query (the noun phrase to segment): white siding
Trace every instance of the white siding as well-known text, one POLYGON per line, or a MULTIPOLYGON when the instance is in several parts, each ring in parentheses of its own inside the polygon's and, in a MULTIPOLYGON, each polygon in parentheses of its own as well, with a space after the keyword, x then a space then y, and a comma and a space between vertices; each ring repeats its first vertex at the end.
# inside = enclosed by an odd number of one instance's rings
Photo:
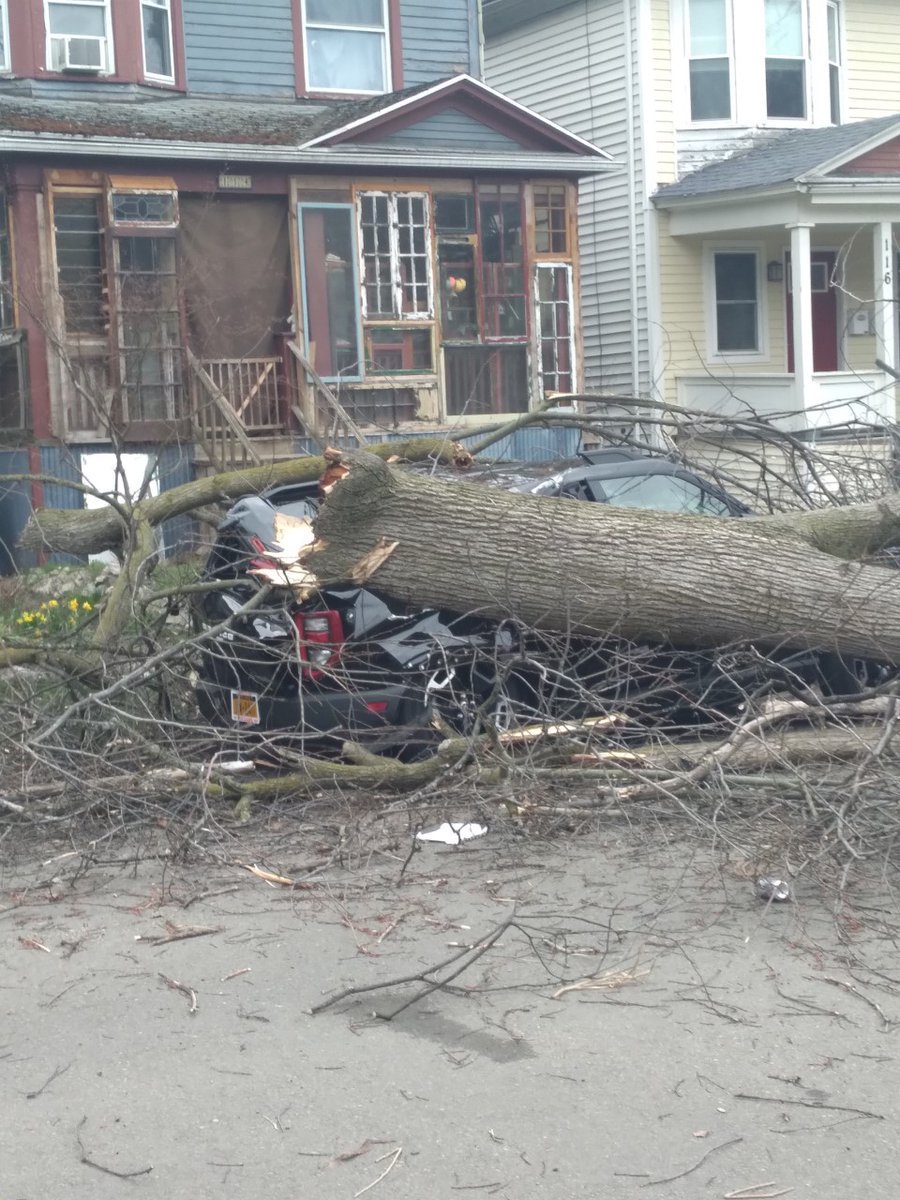
POLYGON ((643 180, 641 125, 639 114, 636 27, 632 35, 627 14, 636 7, 621 0, 593 0, 571 6, 488 41, 485 50, 485 77, 491 85, 598 145, 622 165, 620 173, 580 183, 579 228, 581 259, 581 288, 586 384, 592 390, 632 392, 635 384, 646 392, 649 374, 646 334, 646 270, 644 236, 645 190, 643 180), (630 48, 630 67, 625 47, 630 48))

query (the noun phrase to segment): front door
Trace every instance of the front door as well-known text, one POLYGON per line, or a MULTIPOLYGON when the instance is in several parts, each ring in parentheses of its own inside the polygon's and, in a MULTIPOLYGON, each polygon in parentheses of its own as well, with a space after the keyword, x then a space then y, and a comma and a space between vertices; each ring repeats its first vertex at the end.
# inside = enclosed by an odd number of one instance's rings
MULTIPOLYGON (((836 257, 834 252, 813 250, 811 256, 813 350, 813 371, 818 372, 833 372, 838 370, 839 349, 837 291, 833 284, 836 257)), ((787 367, 789 374, 794 372, 793 313, 792 278, 789 253, 786 258, 786 307, 787 367)))

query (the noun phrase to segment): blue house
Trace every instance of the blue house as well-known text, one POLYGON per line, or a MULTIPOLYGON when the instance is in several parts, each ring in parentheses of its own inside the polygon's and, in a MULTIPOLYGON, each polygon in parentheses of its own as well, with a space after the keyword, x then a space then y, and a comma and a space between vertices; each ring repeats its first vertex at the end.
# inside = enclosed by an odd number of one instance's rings
MULTIPOLYGON (((617 169, 604 152, 481 82, 477 0, 0 0, 0 143, 5 185, 0 207, 0 469, 79 479, 91 455, 127 452, 154 458, 163 488, 205 470, 270 460, 338 436, 363 439, 483 424, 487 415, 523 412, 550 392, 578 390, 582 381, 576 212, 578 177, 617 169)), ((9 550, 29 505, 81 502, 72 489, 38 484, 0 502, 0 536, 9 550)))

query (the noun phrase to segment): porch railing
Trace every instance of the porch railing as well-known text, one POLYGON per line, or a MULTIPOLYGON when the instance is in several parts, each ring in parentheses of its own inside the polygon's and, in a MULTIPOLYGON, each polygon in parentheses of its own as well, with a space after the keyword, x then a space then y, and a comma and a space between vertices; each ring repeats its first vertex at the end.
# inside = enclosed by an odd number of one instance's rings
POLYGON ((197 438, 205 450, 210 461, 217 470, 224 471, 260 464, 262 460, 256 451, 244 423, 233 407, 231 400, 216 383, 204 364, 188 349, 186 353, 189 370, 192 420, 197 438))
POLYGON ((282 431, 284 427, 279 380, 281 364, 280 358, 251 358, 202 360, 202 366, 214 386, 227 401, 248 432, 266 434, 282 431))

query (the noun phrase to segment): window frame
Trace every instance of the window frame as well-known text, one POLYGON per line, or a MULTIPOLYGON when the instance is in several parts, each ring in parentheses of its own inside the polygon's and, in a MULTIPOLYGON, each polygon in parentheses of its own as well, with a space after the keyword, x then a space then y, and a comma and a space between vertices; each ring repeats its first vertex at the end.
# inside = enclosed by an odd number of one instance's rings
POLYGON ((717 242, 705 244, 703 248, 703 272, 706 326, 706 360, 711 363, 722 364, 758 363, 768 359, 769 349, 768 310, 764 271, 765 265, 765 244, 757 242, 717 242), (756 306, 756 321, 757 347, 753 350, 720 350, 718 344, 718 300, 715 274, 716 256, 721 254, 746 254, 755 256, 756 306))
POLYGON ((362 187, 354 190, 354 203, 356 207, 361 315, 363 322, 389 324, 412 322, 426 323, 435 321, 433 209, 431 192, 423 189, 383 189, 362 187), (369 314, 368 307, 366 272, 366 259, 363 228, 363 199, 383 197, 387 199, 389 218, 389 247, 390 281, 394 310, 391 314, 383 313, 369 314), (400 227, 397 202, 400 198, 423 201, 423 225, 426 247, 423 259, 426 271, 426 309, 407 312, 403 311, 403 283, 401 263, 404 256, 399 244, 399 231, 400 227))
POLYGON ((766 41, 766 4, 771 3, 783 3, 785 0, 763 0, 763 64, 762 87, 764 102, 764 118, 767 123, 786 122, 795 125, 809 125, 811 121, 812 103, 811 88, 813 69, 810 41, 810 11, 809 0, 797 0, 800 19, 800 29, 801 55, 770 55, 766 41), (770 62, 799 63, 802 68, 802 90, 804 110, 802 116, 773 115, 769 113, 768 76, 770 62))
POLYGON ((383 23, 382 28, 358 25, 324 25, 307 19, 307 0, 296 0, 298 31, 295 48, 298 70, 298 91, 303 94, 329 97, 352 96, 358 97, 383 95, 402 87, 397 52, 400 35, 397 11, 397 0, 381 0, 383 23), (382 35, 382 63, 384 87, 380 90, 345 88, 329 88, 311 83, 308 32, 310 28, 376 33, 382 35))
POLYGON ((844 73, 844 43, 843 4, 838 0, 826 0, 826 28, 825 39, 828 74, 827 82, 828 86, 829 112, 832 124, 841 124, 843 120, 845 84, 844 73), (834 16, 836 50, 837 54, 836 59, 832 59, 831 54, 829 25, 832 12, 834 16), (836 100, 835 104, 835 90, 832 85, 832 79, 835 72, 837 77, 836 100))
POLYGON ((575 281, 572 261, 553 261, 542 259, 533 262, 532 270, 533 282, 533 313, 535 372, 539 388, 544 397, 551 391, 563 393, 576 391, 578 376, 577 343, 575 332, 575 281), (566 293, 565 302, 568 314, 568 334, 564 338, 557 335, 550 339, 544 337, 541 323, 542 305, 549 303, 540 298, 540 281, 541 271, 564 271, 566 282, 566 293), (562 387, 546 388, 546 373, 543 368, 543 347, 549 341, 555 345, 564 344, 568 346, 569 365, 566 371, 555 369, 556 378, 566 373, 569 377, 571 386, 567 389, 562 387))
MULTIPOLYGON (((68 76, 69 72, 53 65, 52 50, 53 37, 78 35, 55 35, 51 33, 50 13, 53 5, 70 4, 87 9, 102 9, 104 20, 104 37, 106 49, 106 63, 104 68, 97 70, 96 74, 105 77, 114 76, 116 72, 116 63, 114 33, 112 14, 112 0, 43 0, 45 39, 45 50, 44 67, 46 71, 58 75, 68 76)), ((89 77, 92 72, 85 72, 89 77)))
POLYGON ((365 349, 362 321, 360 263, 360 252, 358 225, 358 207, 354 200, 345 202, 295 200, 297 215, 297 242, 299 254, 301 316, 302 320, 302 342, 305 352, 309 353, 309 319, 310 305, 303 218, 304 210, 339 210, 348 214, 351 239, 356 239, 355 253, 350 257, 354 284, 353 291, 356 301, 355 310, 356 352, 357 370, 355 374, 320 375, 324 381, 334 383, 358 383, 363 381, 365 349))
POLYGON ((684 93, 688 122, 691 127, 727 126, 734 125, 737 119, 737 91, 736 86, 737 64, 734 23, 734 9, 733 0, 725 0, 726 38, 726 55, 729 73, 729 115, 724 117, 702 118, 695 119, 692 114, 690 87, 691 77, 690 68, 693 60, 720 59, 722 55, 696 56, 691 54, 691 33, 690 0, 681 0, 681 22, 684 40, 684 56, 686 85, 684 93))
POLYGON ((0 75, 10 74, 12 72, 9 21, 9 0, 0 0, 0 34, 3 40, 3 54, 0 58, 0 75))
POLYGON ((141 59, 142 77, 147 81, 166 84, 174 86, 176 82, 176 60, 173 9, 173 0, 139 0, 139 17, 141 48, 141 59), (165 75, 149 71, 147 67, 147 49, 144 25, 144 8, 150 8, 165 12, 167 20, 166 25, 169 43, 169 55, 171 67, 171 74, 165 75))
POLYGON ((683 53, 673 55, 673 91, 675 95, 677 131, 688 134, 711 129, 779 129, 828 127, 831 123, 830 83, 832 66, 836 65, 839 72, 841 119, 845 120, 847 59, 844 8, 840 0, 829 0, 837 9, 839 62, 835 65, 829 58, 827 8, 817 0, 801 0, 803 55, 804 70, 805 117, 769 117, 766 90, 766 44, 765 13, 762 5, 745 3, 741 0, 727 0, 727 15, 731 32, 732 118, 693 120, 690 103, 690 35, 689 0, 670 0, 670 19, 683 53))

